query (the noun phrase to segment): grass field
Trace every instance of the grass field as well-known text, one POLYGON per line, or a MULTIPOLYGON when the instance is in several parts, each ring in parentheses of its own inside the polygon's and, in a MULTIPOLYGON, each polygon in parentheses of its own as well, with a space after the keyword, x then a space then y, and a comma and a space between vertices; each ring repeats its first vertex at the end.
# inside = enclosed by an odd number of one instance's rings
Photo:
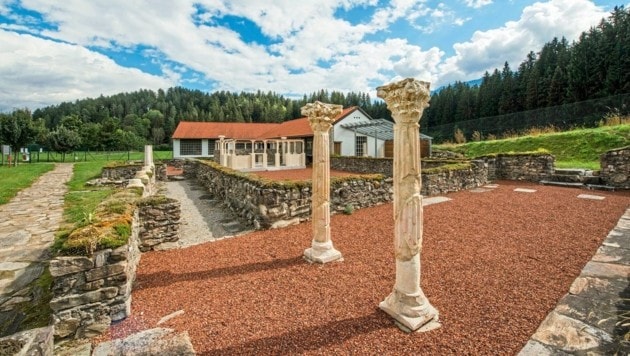
POLYGON ((66 223, 75 224, 88 219, 99 203, 113 193, 114 189, 110 187, 89 187, 85 185, 88 180, 100 177, 103 166, 109 163, 108 161, 94 161, 90 162, 81 162, 75 163, 73 175, 71 179, 68 183, 69 190, 65 197, 64 206, 64 219, 66 223))
POLYGON ((16 195, 18 191, 30 186, 38 177, 54 168, 54 165, 50 163, 41 163, 39 164, 20 164, 16 167, 0 166, 0 205, 8 202, 16 195))
POLYGON ((590 129, 579 129, 570 131, 498 140, 474 142, 456 145, 435 145, 436 148, 459 152, 470 158, 491 154, 515 152, 528 152, 544 149, 556 156, 556 168, 576 168, 599 169, 599 156, 609 150, 630 145, 630 123, 616 126, 606 126, 590 129))

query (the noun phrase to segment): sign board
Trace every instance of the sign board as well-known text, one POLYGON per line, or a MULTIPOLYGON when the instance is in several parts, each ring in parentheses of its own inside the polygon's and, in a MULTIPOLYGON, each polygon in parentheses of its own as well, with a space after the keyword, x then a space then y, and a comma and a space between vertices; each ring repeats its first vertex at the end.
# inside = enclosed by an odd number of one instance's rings
POLYGON ((11 153, 10 148, 10 146, 8 145, 2 145, 2 154, 5 155, 9 155, 11 153))

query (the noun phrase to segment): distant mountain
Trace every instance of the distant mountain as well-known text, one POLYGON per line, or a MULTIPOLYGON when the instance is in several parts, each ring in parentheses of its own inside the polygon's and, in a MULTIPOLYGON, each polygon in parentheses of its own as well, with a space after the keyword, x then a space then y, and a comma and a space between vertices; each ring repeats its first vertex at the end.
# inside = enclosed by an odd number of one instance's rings
MULTIPOLYGON (((478 78, 478 79, 471 80, 463 83, 467 84, 469 86, 480 86, 483 80, 482 78, 478 78)), ((440 92, 441 90, 449 85, 451 85, 454 83, 451 83, 444 86, 441 86, 431 91, 431 94, 435 94, 440 92)))

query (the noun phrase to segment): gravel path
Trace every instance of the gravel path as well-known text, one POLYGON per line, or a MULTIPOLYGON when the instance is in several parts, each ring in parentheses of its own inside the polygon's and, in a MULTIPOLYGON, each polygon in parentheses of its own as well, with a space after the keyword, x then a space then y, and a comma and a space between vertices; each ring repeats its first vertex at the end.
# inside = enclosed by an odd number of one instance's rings
POLYGON ((250 228, 245 225, 233 214, 228 210, 221 206, 218 201, 207 194, 203 187, 198 186, 195 181, 185 180, 178 181, 170 181, 165 183, 166 192, 166 196, 176 199, 181 203, 181 213, 180 238, 176 245, 179 247, 187 247, 206 242, 216 241, 250 232, 250 228))
POLYGON ((116 338, 155 326, 162 317, 181 310, 178 316, 161 325, 188 332, 197 352, 204 355, 329 354, 377 355, 390 354, 517 354, 564 294, 630 204, 630 193, 597 192, 604 200, 579 199, 582 190, 543 186, 521 182, 502 181, 497 188, 447 194, 453 200, 425 207, 422 261, 422 286, 431 303, 440 311, 441 328, 427 333, 403 334, 377 305, 391 291, 395 276, 392 240, 393 223, 391 203, 359 210, 350 215, 334 215, 331 219, 332 240, 344 257, 343 262, 320 265, 307 264, 301 256, 312 240, 311 223, 306 223, 276 230, 258 231, 240 237, 176 250, 143 253, 133 294, 132 316, 111 327, 109 336, 116 338), (536 190, 530 193, 517 192, 515 187, 536 190))

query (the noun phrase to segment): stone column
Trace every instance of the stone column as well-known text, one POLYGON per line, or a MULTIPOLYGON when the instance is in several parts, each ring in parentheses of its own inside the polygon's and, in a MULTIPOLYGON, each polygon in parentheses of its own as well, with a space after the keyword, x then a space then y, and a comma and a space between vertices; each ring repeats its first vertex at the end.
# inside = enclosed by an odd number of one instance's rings
POLYGON ((312 246, 304 251, 304 257, 310 262, 325 263, 341 259, 343 255, 333 247, 330 234, 330 174, 329 163, 330 159, 329 132, 334 118, 342 112, 342 105, 325 104, 317 101, 301 108, 301 114, 307 116, 314 134, 313 148, 312 179, 312 219, 313 235, 312 246))
POLYGON ((420 258, 423 228, 423 212, 421 190, 420 143, 419 136, 419 121, 430 99, 429 84, 410 78, 377 88, 377 96, 384 99, 394 119, 394 157, 393 170, 394 192, 394 247, 396 263, 396 274, 395 285, 392 292, 378 307, 394 318, 404 331, 426 331, 439 327, 438 312, 428 301, 420 286, 420 258))
POLYGON ((145 145, 144 148, 144 166, 149 167, 154 167, 153 154, 153 146, 151 145, 145 145))

